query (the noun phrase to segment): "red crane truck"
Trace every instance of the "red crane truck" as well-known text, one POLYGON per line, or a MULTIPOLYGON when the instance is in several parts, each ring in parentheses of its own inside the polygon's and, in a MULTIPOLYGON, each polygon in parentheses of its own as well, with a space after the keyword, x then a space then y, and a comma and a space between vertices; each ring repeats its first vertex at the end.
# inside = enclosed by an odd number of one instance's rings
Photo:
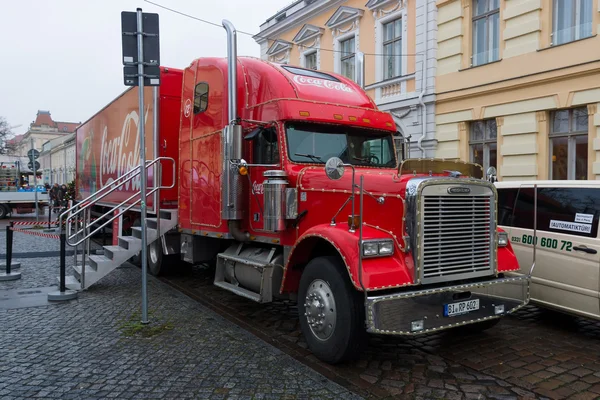
MULTIPOLYGON (((196 58, 184 71, 161 68, 162 84, 158 90, 148 89, 147 116, 156 108, 155 118, 146 120, 148 153, 155 156, 148 164, 149 205, 154 215, 145 227, 134 227, 130 237, 116 231, 114 245, 105 247, 105 255, 89 255, 70 283, 82 290, 140 250, 140 229, 147 229, 149 248, 149 270, 155 275, 181 261, 167 261, 167 256, 193 263, 215 263, 215 285, 251 300, 265 304, 283 296, 297 300, 301 329, 312 352, 320 359, 333 364, 356 355, 365 342, 363 334, 414 335, 466 325, 483 330, 528 303, 529 277, 514 274, 520 267, 505 233, 497 229, 497 193, 493 184, 485 180, 480 166, 459 161, 414 159, 398 160, 394 141, 395 125, 390 113, 380 111, 359 85, 343 76, 236 56, 236 31, 228 21, 222 21, 228 35, 228 58, 196 58)), ((134 215, 139 199, 138 139, 136 89, 131 89, 77 130, 79 203, 71 210, 74 220, 95 207, 104 206, 101 217, 82 231, 80 226, 72 232, 90 235, 119 216, 134 215)))

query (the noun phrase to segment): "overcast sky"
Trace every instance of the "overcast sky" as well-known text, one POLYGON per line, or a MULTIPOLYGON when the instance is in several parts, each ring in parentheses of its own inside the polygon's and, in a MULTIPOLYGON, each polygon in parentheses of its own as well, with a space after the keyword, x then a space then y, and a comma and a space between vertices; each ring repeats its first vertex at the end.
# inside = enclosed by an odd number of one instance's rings
MULTIPOLYGON (((142 0, 24 0, 12 1, 2 0, 0 8, 0 116, 5 117, 11 126, 23 124, 12 131, 16 134, 24 133, 35 118, 38 109, 50 111, 54 120, 78 122, 87 119, 126 89, 122 82, 121 11, 134 11, 140 6, 144 12, 159 13, 160 23, 161 65, 184 69, 193 59, 204 56, 226 56, 226 34, 223 28, 211 26, 159 8, 142 0)), ((219 23, 225 18, 230 20, 238 30, 254 33, 259 32, 259 24, 293 1, 289 0, 152 0, 157 3, 198 17, 219 23)), ((260 56, 259 47, 251 37, 239 34, 238 39, 238 55, 260 56)))

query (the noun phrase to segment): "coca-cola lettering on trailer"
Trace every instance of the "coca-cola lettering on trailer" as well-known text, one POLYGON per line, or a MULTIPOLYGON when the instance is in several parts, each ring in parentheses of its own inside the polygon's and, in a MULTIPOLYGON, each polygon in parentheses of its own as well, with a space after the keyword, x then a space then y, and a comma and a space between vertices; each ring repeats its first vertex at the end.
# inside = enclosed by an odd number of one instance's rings
MULTIPOLYGON (((140 159, 140 121, 137 103, 137 93, 131 91, 119 100, 119 104, 113 104, 95 116, 78 129, 77 136, 78 149, 79 153, 77 170, 79 174, 78 185, 78 197, 84 198, 109 185, 139 165, 140 159)), ((105 202, 124 201, 140 189, 140 176, 138 175, 104 198, 105 202)), ((153 143, 152 108, 148 99, 144 114, 147 159, 152 161, 154 148, 153 143)), ((148 172, 148 187, 151 187, 153 179, 152 168, 148 172)))
POLYGON ((298 75, 295 75, 293 79, 296 84, 304 86, 306 85, 320 87, 326 89, 340 91, 349 93, 353 93, 353 90, 347 85, 341 82, 339 82, 310 77, 298 75))

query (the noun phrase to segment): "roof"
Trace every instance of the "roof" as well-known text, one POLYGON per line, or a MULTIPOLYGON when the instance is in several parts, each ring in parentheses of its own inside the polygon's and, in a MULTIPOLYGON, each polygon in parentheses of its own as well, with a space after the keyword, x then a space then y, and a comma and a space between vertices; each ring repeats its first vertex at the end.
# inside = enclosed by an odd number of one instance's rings
POLYGON ((56 129, 60 133, 71 133, 75 131, 77 127, 82 123, 78 122, 69 122, 55 121, 52 119, 50 111, 44 110, 38 110, 37 114, 36 119, 30 126, 30 128, 35 127, 40 128, 45 126, 56 129))

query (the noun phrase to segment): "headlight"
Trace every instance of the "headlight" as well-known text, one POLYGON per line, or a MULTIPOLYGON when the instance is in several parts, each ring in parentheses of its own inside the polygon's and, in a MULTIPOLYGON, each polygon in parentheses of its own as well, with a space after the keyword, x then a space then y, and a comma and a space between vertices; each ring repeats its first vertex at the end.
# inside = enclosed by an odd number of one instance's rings
POLYGON ((378 243, 376 242, 368 242, 363 244, 363 255, 366 256, 374 256, 378 254, 378 243))
POLYGON ((371 241, 363 242, 363 257, 388 256, 394 254, 394 245, 393 241, 389 240, 373 240, 371 241))
POLYGON ((508 234, 505 232, 498 232, 498 247, 506 247, 508 244, 509 239, 508 238, 508 234))

